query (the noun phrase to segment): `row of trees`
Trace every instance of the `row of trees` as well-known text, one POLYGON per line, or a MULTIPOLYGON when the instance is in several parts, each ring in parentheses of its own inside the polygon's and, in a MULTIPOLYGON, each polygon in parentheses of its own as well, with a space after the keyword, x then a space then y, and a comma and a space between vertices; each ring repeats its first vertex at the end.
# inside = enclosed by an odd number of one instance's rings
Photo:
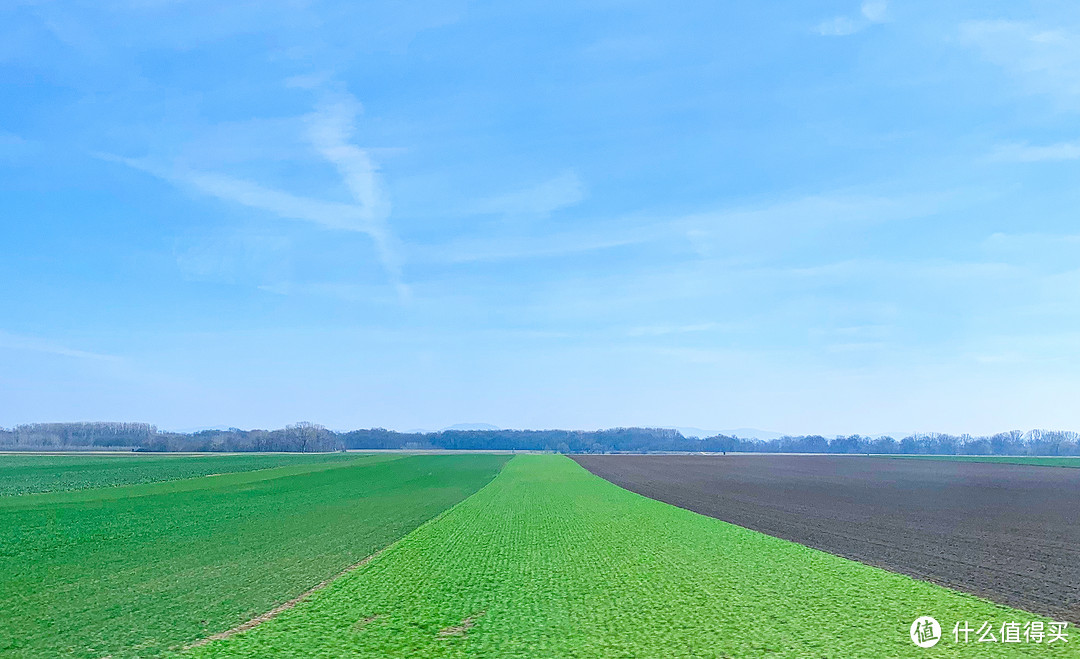
POLYGON ((92 422, 88 423, 54 423, 21 425, 10 430, 0 429, 0 448, 29 449, 108 449, 122 448, 135 450, 167 452, 182 451, 207 452, 323 452, 344 450, 344 443, 340 435, 332 432, 320 425, 304 422, 276 430, 244 430, 233 428, 226 430, 208 430, 190 434, 184 433, 162 432, 150 424, 130 423, 92 422))
POLYGON ((191 434, 173 433, 160 433, 140 449, 148 451, 215 451, 238 452, 326 452, 343 450, 345 446, 340 436, 320 425, 306 422, 302 422, 276 430, 244 430, 233 428, 226 430, 207 430, 191 434))
POLYGON ((17 426, 10 430, 0 429, 0 447, 21 448, 117 448, 122 447, 133 448, 148 445, 158 434, 157 428, 149 424, 124 422, 94 422, 92 423, 42 423, 17 426))
POLYGON ((1073 432, 1043 431, 1012 431, 989 436, 918 434, 898 440, 890 437, 840 436, 829 439, 819 435, 789 436, 767 441, 719 435, 703 439, 687 438, 675 430, 654 428, 619 428, 595 431, 537 430, 473 430, 426 433, 401 433, 380 428, 336 433, 314 423, 300 423, 276 430, 208 430, 190 434, 162 432, 150 424, 97 422, 93 423, 56 423, 21 425, 10 430, 0 429, 0 449, 66 449, 125 448, 147 451, 252 451, 322 452, 349 449, 422 449, 533 450, 569 453, 644 452, 753 452, 999 455, 1080 455, 1080 434, 1073 432))
POLYGON ((837 437, 830 440, 818 435, 785 437, 765 442, 752 442, 752 446, 745 445, 737 450, 755 452, 827 453, 921 454, 954 455, 1080 455, 1080 433, 1036 430, 1031 432, 1011 431, 988 436, 954 435, 934 433, 912 435, 898 440, 891 437, 868 437, 857 435, 837 437))

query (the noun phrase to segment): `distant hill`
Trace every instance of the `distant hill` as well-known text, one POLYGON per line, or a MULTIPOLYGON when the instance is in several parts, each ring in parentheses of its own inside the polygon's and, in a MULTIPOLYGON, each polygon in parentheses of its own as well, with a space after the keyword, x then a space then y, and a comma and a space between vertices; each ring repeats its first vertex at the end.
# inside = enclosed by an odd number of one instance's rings
POLYGON ((441 429, 444 431, 470 431, 485 430, 494 431, 501 430, 500 427, 485 423, 459 423, 441 429))
POLYGON ((736 437, 747 439, 754 439, 767 440, 778 439, 784 435, 781 433, 753 428, 740 428, 724 430, 710 430, 694 427, 669 427, 679 432, 683 437, 692 438, 697 438, 701 439, 711 437, 721 436, 736 437))
POLYGON ((204 426, 165 430, 162 432, 173 432, 181 434, 193 434, 210 431, 227 431, 235 429, 235 426, 223 425, 217 425, 213 426, 204 426))
POLYGON ((746 427, 718 431, 714 434, 744 438, 764 440, 770 440, 777 439, 785 435, 778 432, 763 430, 755 428, 744 428, 746 427))

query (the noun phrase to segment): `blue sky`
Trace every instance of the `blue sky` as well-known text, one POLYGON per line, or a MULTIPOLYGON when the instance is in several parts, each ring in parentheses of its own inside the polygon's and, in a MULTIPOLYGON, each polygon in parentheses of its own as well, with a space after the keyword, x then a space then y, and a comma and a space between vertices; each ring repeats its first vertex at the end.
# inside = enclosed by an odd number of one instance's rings
POLYGON ((49 420, 142 420, 172 429, 208 426, 273 427, 304 419, 335 427, 437 428, 462 421, 531 428, 672 425, 717 429, 749 426, 794 433, 989 432, 1014 428, 1080 428, 1080 6, 1073 2, 1005 2, 567 3, 94 0, 61 2, 13 0, 0 8, 0 425, 49 420))

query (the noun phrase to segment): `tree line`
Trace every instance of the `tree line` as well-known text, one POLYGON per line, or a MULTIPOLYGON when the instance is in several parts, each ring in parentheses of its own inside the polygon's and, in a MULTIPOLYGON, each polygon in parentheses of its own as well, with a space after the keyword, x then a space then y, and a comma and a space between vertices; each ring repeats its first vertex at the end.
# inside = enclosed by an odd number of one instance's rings
POLYGON ((988 436, 954 435, 933 433, 912 435, 901 439, 855 435, 828 438, 818 435, 787 436, 767 441, 721 435, 701 439, 685 437, 675 430, 656 428, 620 428, 592 431, 547 430, 454 430, 426 433, 404 433, 378 428, 337 433, 317 424, 303 422, 275 430, 243 430, 236 428, 185 433, 161 431, 151 424, 119 422, 31 423, 0 431, 0 450, 63 449, 67 450, 114 449, 161 452, 323 452, 357 449, 531 450, 565 453, 654 452, 695 452, 935 454, 958 455, 1080 455, 1080 433, 1056 431, 1010 431, 988 436))

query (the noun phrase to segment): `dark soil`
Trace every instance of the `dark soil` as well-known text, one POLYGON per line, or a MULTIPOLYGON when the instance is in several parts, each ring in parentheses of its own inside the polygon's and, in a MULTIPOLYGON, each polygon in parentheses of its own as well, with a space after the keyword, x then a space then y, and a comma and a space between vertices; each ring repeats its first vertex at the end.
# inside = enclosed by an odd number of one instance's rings
POLYGON ((837 456, 740 455, 581 455, 574 458, 588 470, 628 490, 777 537, 974 594, 1013 607, 1080 624, 1080 470, 1008 464, 837 456))

